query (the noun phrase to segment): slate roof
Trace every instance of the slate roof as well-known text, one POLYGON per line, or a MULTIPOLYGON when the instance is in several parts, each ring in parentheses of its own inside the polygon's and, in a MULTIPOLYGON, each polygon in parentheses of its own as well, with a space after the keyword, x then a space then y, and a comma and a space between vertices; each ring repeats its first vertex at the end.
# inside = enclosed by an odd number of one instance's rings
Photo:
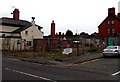
POLYGON ((16 20, 12 18, 3 17, 1 18, 0 19, 0 24, 3 25, 12 26, 16 27, 20 27, 20 28, 12 32, 14 33, 15 31, 15 33, 20 32, 33 25, 29 22, 24 20, 16 20))
MULTIPOLYGON (((24 30, 30 27, 31 26, 32 26, 31 22, 23 20, 16 20, 12 18, 3 17, 1 18, 0 19, 0 24, 9 26, 20 27, 20 28, 12 32, 13 33, 19 33, 24 30)), ((38 25, 34 25, 39 27, 37 28, 40 30, 42 28, 44 28, 38 25)))
POLYGON ((16 26, 23 27, 27 27, 31 26, 31 23, 27 21, 23 20, 16 20, 12 18, 3 17, 0 19, 1 23, 0 24, 5 25, 13 26, 18 27, 16 26))
MULTIPOLYGON (((18 29, 17 29, 11 33, 19 33, 24 30, 30 27, 31 26, 33 25, 31 25, 27 27, 22 27, 18 29)), ((42 27, 43 29, 43 27, 36 25, 34 26, 38 26, 38 30, 40 30, 42 27)))

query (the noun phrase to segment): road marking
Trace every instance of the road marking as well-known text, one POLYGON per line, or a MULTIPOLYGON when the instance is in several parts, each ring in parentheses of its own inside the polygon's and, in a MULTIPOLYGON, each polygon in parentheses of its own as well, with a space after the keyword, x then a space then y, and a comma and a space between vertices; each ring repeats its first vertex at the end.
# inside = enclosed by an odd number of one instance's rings
POLYGON ((86 64, 92 62, 94 62, 99 60, 101 59, 93 59, 95 60, 90 60, 79 64, 86 64))
POLYGON ((114 76, 120 74, 120 71, 117 72, 112 74, 112 76, 114 76))
POLYGON ((8 68, 4 68, 7 70, 8 70, 22 74, 29 76, 30 76, 41 79, 54 82, 58 82, 51 79, 46 78, 39 76, 28 73, 20 71, 15 70, 8 68))
POLYGON ((8 58, 6 59, 18 61, 20 60, 13 58, 8 58))
MULTIPOLYGON (((40 65, 41 66, 43 64, 37 63, 32 62, 34 63, 31 64, 40 65)), ((29 62, 28 61, 28 63, 29 63, 29 62)))
POLYGON ((99 60, 101 59, 93 59, 95 60, 91 60, 80 63, 72 64, 67 64, 63 66, 68 67, 76 66, 80 64, 86 64, 92 62, 94 62, 99 60))

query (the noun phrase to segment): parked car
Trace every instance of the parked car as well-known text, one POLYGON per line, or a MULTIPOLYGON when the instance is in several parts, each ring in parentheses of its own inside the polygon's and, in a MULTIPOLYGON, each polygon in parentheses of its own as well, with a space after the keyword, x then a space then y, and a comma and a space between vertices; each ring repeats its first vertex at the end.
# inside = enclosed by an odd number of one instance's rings
POLYGON ((104 57, 109 56, 120 56, 120 46, 107 46, 103 51, 103 55, 104 57))

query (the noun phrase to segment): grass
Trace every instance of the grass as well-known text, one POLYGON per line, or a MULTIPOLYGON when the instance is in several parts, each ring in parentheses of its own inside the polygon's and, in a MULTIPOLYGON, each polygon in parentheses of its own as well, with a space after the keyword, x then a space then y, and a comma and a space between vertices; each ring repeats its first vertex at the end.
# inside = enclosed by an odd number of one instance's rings
POLYGON ((78 51, 79 55, 77 53, 77 49, 75 48, 73 48, 73 53, 68 55, 64 54, 61 53, 63 52, 59 49, 55 49, 55 51, 48 51, 50 52, 43 50, 45 51, 39 52, 41 51, 29 51, 31 50, 24 51, 26 50, 22 51, 3 51, 3 53, 7 54, 7 55, 21 58, 44 58, 50 60, 64 60, 64 59, 76 57, 80 55, 88 55, 92 53, 97 53, 96 50, 97 52, 97 48, 91 47, 93 48, 86 48, 82 49, 84 48, 79 49, 79 53, 78 51))

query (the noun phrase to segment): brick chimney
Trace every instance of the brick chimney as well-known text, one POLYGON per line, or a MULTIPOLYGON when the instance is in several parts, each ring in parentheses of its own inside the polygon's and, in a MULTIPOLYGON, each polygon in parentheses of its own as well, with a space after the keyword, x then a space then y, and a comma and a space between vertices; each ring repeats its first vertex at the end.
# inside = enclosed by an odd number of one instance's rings
POLYGON ((115 15, 115 8, 113 7, 111 8, 109 8, 108 11, 108 16, 111 15, 115 15))
POLYGON ((54 39, 55 37, 55 26, 54 19, 51 24, 51 38, 54 39))
POLYGON ((120 13, 118 13, 118 17, 120 18, 120 13))
POLYGON ((19 20, 19 9, 17 9, 15 8, 13 12, 13 19, 18 20, 19 20))

